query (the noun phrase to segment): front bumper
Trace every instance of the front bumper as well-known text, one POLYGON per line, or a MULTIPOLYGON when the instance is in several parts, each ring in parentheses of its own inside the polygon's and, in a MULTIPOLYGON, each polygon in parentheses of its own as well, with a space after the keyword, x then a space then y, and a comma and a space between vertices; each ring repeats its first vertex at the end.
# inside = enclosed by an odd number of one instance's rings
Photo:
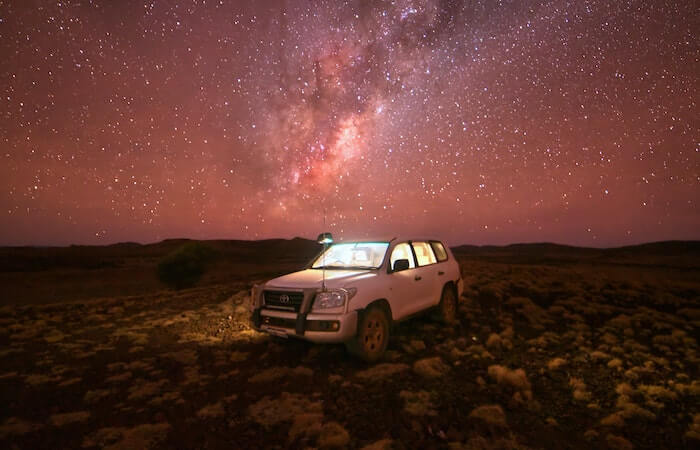
POLYGON ((327 314, 311 313, 307 314, 300 328, 299 323, 299 317, 298 313, 267 309, 263 307, 253 312, 253 323, 256 330, 282 337, 295 337, 317 343, 342 343, 355 336, 357 329, 357 311, 352 311, 342 314, 327 314))

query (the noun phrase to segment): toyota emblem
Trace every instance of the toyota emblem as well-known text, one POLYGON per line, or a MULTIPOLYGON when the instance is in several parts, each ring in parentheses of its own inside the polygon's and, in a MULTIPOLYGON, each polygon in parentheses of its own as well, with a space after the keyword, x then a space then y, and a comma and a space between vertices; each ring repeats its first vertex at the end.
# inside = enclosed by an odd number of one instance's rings
POLYGON ((287 304, 289 303, 290 299, 288 295, 284 294, 281 294, 279 298, 280 303, 287 304))

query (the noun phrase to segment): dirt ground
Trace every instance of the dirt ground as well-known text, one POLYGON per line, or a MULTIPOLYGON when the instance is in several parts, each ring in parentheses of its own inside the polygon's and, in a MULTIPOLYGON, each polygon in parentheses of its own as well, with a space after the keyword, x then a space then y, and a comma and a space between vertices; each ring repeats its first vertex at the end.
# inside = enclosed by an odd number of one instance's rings
POLYGON ((8 300, 0 309, 0 442, 2 448, 399 448, 489 449, 494 448, 696 448, 700 443, 700 389, 697 339, 700 322, 700 270, 686 254, 683 264, 639 258, 622 263, 609 260, 520 258, 516 264, 509 255, 481 255, 471 248, 457 252, 467 289, 460 301, 458 325, 446 328, 425 315, 397 324, 384 361, 370 366, 349 357, 342 345, 318 345, 270 337, 250 330, 247 320, 248 291, 257 278, 210 284, 180 291, 150 289, 142 295, 114 296, 51 303, 21 304, 8 300))

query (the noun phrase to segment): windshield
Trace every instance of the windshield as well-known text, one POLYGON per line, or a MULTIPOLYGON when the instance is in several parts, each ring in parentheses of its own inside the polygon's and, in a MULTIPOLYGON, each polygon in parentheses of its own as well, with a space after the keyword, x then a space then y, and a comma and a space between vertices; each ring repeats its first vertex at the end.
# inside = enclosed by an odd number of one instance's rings
POLYGON ((385 242, 359 242, 357 243, 341 243, 332 245, 315 260, 311 267, 314 269, 328 268, 326 269, 375 269, 380 267, 384 259, 389 243, 385 242))

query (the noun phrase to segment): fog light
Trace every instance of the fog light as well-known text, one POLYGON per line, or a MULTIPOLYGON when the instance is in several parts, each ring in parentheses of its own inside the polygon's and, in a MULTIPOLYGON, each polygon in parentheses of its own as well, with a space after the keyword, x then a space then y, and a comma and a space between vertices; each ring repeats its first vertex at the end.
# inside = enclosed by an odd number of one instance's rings
POLYGON ((307 330, 312 331, 339 331, 339 321, 333 321, 321 320, 319 321, 307 321, 307 330))

